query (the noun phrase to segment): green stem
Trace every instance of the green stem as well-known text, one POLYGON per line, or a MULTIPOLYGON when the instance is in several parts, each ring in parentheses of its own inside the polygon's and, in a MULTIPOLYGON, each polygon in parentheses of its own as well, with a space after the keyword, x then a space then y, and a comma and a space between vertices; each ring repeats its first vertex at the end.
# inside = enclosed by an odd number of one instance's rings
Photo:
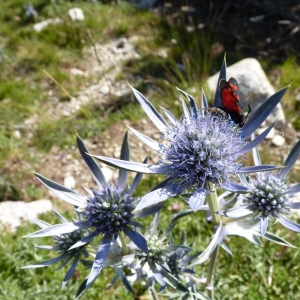
POLYGON ((207 293, 210 299, 213 300, 214 300, 214 293, 213 276, 217 260, 217 259, 219 247, 218 245, 213 252, 210 257, 209 267, 208 269, 206 285, 207 289, 207 293))
POLYGON ((119 237, 122 245, 123 255, 125 255, 129 254, 128 251, 127 245, 125 241, 125 236, 123 232, 119 232, 119 237))
POLYGON ((155 287, 151 287, 149 290, 150 295, 152 299, 153 300, 159 300, 159 298, 154 288, 155 287))
POLYGON ((206 198, 209 208, 212 217, 212 221, 214 225, 219 225, 220 223, 220 215, 219 215, 215 213, 219 211, 219 208, 216 191, 215 190, 215 185, 209 182, 207 182, 207 185, 210 191, 214 191, 206 196, 206 198))
MULTIPOLYGON (((218 203, 217 196, 214 184, 207 182, 207 186, 209 190, 214 192, 207 195, 207 201, 212 218, 212 223, 217 226, 219 226, 221 221, 220 216, 215 213, 219 211, 219 207, 218 203)), ((209 296, 211 300, 214 300, 214 291, 213 276, 215 269, 218 255, 219 247, 220 246, 217 246, 212 253, 210 257, 209 267, 208 268, 207 279, 206 283, 208 296, 209 296)))

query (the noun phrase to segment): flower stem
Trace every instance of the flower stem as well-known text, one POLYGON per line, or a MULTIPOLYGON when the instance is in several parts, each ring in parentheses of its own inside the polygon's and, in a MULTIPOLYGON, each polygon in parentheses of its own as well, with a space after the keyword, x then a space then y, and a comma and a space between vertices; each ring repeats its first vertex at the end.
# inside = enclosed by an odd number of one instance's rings
MULTIPOLYGON (((207 201, 212 218, 212 222, 215 226, 219 226, 220 224, 220 216, 215 213, 219 211, 219 207, 218 203, 217 196, 214 184, 207 182, 207 185, 210 191, 212 191, 211 193, 207 195, 207 201)), ((219 246, 216 246, 210 257, 209 267, 208 268, 206 286, 208 291, 208 295, 211 300, 214 300, 214 291, 213 276, 216 265, 218 253, 219 251, 219 246)))
POLYGON ((127 245, 125 241, 125 236, 123 232, 121 232, 120 231, 119 236, 122 246, 123 255, 127 255, 128 253, 128 249, 127 245))
POLYGON ((209 182, 207 182, 207 185, 210 191, 213 191, 207 195, 206 198, 209 208, 212 218, 212 223, 215 225, 219 225, 220 223, 220 215, 219 215, 215 213, 219 211, 217 196, 215 188, 215 185, 209 182))
POLYGON ((151 287, 150 289, 149 287, 150 298, 151 296, 152 300, 159 300, 158 296, 154 288, 155 287, 151 287))
POLYGON ((214 300, 214 291, 213 276, 217 260, 217 259, 219 247, 218 245, 214 250, 210 257, 209 267, 208 269, 206 285, 208 295, 211 300, 214 300))

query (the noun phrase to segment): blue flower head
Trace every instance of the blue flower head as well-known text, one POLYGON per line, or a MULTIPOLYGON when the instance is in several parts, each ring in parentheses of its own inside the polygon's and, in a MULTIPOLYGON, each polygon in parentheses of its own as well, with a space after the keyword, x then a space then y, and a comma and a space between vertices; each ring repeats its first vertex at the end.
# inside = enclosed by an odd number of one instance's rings
MULTIPOLYGON (((77 140, 78 148, 82 157, 86 163, 97 184, 97 188, 92 190, 86 189, 88 195, 81 195, 76 192, 46 178, 39 174, 35 175, 46 187, 63 200, 76 206, 81 219, 73 222, 64 222, 61 224, 49 226, 26 236, 27 237, 57 236, 57 246, 62 247, 66 253, 73 253, 83 246, 89 244, 101 237, 102 239, 98 245, 94 261, 89 275, 86 281, 86 287, 89 287, 98 276, 103 268, 109 253, 112 246, 120 235, 126 236, 143 252, 148 253, 147 243, 145 239, 135 228, 142 226, 133 218, 142 217, 154 213, 161 208, 161 204, 149 209, 141 210, 136 214, 134 210, 139 200, 132 197, 132 195, 141 180, 142 175, 139 172, 135 177, 130 187, 126 186, 128 172, 120 169, 118 182, 115 186, 106 180, 99 166, 89 154, 82 140, 77 135, 77 140), (74 234, 77 238, 77 233, 84 230, 85 234, 82 238, 73 239, 69 238, 74 234), (64 241, 68 241, 63 247, 64 241)), ((130 152, 129 153, 128 134, 126 133, 123 141, 120 158, 122 160, 129 160, 130 152)))
POLYGON ((120 187, 114 187, 112 184, 109 183, 100 190, 93 190, 91 196, 87 197, 87 205, 85 209, 82 213, 84 217, 88 222, 90 227, 95 229, 95 231, 101 234, 109 234, 116 235, 120 231, 126 230, 126 227, 131 224, 134 215, 132 212, 135 207, 134 203, 135 199, 129 194, 120 187))
MULTIPOLYGON (((59 268, 61 268, 66 265, 71 261, 73 261, 62 283, 62 287, 64 287, 74 272, 78 264, 79 260, 84 257, 86 258, 90 255, 86 249, 86 245, 81 246, 70 250, 71 247, 85 237, 87 232, 84 230, 76 230, 78 231, 62 234, 54 235, 54 246, 37 246, 37 248, 49 250, 57 252, 58 256, 52 259, 23 267, 23 268, 38 268, 52 265, 60 262, 61 264, 59 268)), ((46 230, 52 227, 51 225, 43 221, 39 220, 35 220, 36 224, 42 228, 46 230)), ((62 223, 63 224, 68 222, 64 217, 57 212, 53 211, 62 223)), ((81 221, 81 216, 77 212, 77 221, 81 221)))
MULTIPOLYGON (((300 151, 300 142, 299 140, 288 156, 284 164, 284 168, 280 170, 257 173, 255 177, 245 176, 241 176, 241 182, 244 188, 243 194, 238 197, 243 201, 244 205, 220 212, 224 216, 232 218, 242 218, 254 215, 254 219, 260 219, 260 231, 262 236, 264 237, 270 220, 275 220, 277 221, 287 228, 300 233, 300 225, 292 221, 288 217, 290 214, 291 209, 300 209, 300 202, 294 202, 294 195, 300 192, 300 183, 290 184, 287 181, 287 176, 298 158, 300 151)), ((258 166, 261 165, 260 157, 256 147, 253 151, 255 164, 258 166)))
POLYGON ((151 290, 154 286, 155 281, 164 288, 168 285, 174 286, 174 282, 179 287, 183 288, 186 292, 186 289, 180 282, 176 275, 178 270, 170 267, 170 264, 176 264, 175 268, 177 268, 177 260, 174 262, 174 255, 180 256, 180 254, 188 252, 192 249, 186 246, 182 240, 179 245, 174 245, 171 239, 170 243, 170 234, 175 225, 174 223, 166 230, 163 232, 158 231, 159 213, 157 213, 154 218, 151 225, 144 235, 147 241, 149 253, 142 252, 138 249, 134 249, 134 259, 128 266, 136 275, 136 280, 146 276, 148 282, 148 286, 151 290))
MULTIPOLYGON (((159 161, 158 165, 153 165, 130 162, 99 156, 93 156, 105 163, 118 168, 142 173, 165 174, 166 180, 160 184, 151 192, 144 196, 135 209, 138 210, 165 200, 186 190, 190 191, 189 205, 194 210, 200 210, 210 189, 209 184, 214 184, 229 190, 236 190, 236 185, 231 178, 238 174, 249 172, 258 172, 276 168, 273 166, 266 166, 244 167, 244 154, 258 144, 269 132, 274 125, 272 125, 253 141, 246 143, 247 139, 260 125, 279 102, 285 92, 286 88, 279 91, 266 100, 246 121, 241 129, 226 113, 217 114, 208 108, 206 97, 202 94, 202 109, 198 108, 193 97, 182 91, 179 91, 185 95, 189 102, 189 109, 182 100, 183 114, 182 120, 177 120, 168 110, 163 109, 169 123, 163 117, 141 93, 132 88, 135 95, 144 110, 162 134, 165 142, 161 144, 142 134, 133 129, 130 130, 144 142, 158 153, 159 161)), ((220 107, 220 91, 217 87, 214 104, 215 108, 220 107)), ((226 64, 224 60, 218 82, 223 78, 226 78, 226 64)))
POLYGON ((240 137, 240 135, 232 121, 226 118, 213 116, 209 112, 204 114, 198 113, 192 117, 184 117, 180 124, 178 124, 167 130, 164 136, 168 142, 167 146, 163 145, 159 151, 160 157, 160 165, 171 168, 167 174, 174 182, 178 182, 181 190, 193 188, 203 193, 210 191, 206 186, 206 181, 219 185, 223 183, 229 183, 230 176, 235 174, 238 169, 243 165, 244 158, 239 152, 246 144, 245 140, 240 137))

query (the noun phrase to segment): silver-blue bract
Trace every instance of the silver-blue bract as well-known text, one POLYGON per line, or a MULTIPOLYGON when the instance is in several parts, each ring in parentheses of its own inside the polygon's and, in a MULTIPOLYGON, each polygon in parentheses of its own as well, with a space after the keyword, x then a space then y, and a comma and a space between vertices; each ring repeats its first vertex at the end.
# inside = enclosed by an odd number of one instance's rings
MULTIPOLYGON (((64 186, 50 180, 38 174, 35 175, 45 186, 61 199, 76 206, 77 213, 81 216, 80 220, 72 222, 64 222, 61 224, 42 227, 42 229, 25 237, 32 237, 54 236, 63 237, 80 231, 84 231, 85 235, 68 246, 68 253, 72 253, 78 249, 90 243, 97 238, 102 237, 100 245, 98 244, 96 253, 90 273, 81 291, 90 286, 100 273, 104 266, 111 247, 118 237, 120 233, 127 236, 142 252, 148 253, 147 243, 144 237, 135 229, 142 226, 133 218, 142 217, 156 212, 161 208, 161 204, 135 213, 133 211, 139 200, 132 197, 133 193, 141 180, 142 175, 138 173, 133 180, 131 187, 127 187, 127 171, 123 170, 119 170, 119 178, 116 187, 106 180, 101 169, 92 157, 91 157, 82 140, 77 135, 77 142, 80 153, 87 165, 97 184, 97 188, 93 190, 86 189, 88 195, 81 195, 74 191, 64 186)), ((122 145, 120 157, 121 161, 129 160, 130 155, 128 139, 128 135, 126 131, 122 145)), ((148 162, 145 159, 144 163, 148 162)))
MULTIPOLYGON (((244 159, 243 155, 257 145, 269 132, 274 125, 273 124, 253 141, 246 143, 247 139, 260 125, 268 116, 272 110, 279 102, 285 92, 286 88, 279 91, 266 100, 247 120, 242 128, 241 128, 225 115, 211 115, 207 107, 207 101, 204 93, 202 99, 202 109, 198 109, 195 99, 183 91, 179 91, 186 96, 189 102, 189 109, 182 100, 183 114, 182 120, 177 120, 168 110, 163 109, 168 122, 162 116, 144 96, 132 87, 134 95, 146 113, 159 130, 165 140, 165 143, 159 143, 133 129, 130 130, 140 139, 157 152, 160 160, 157 165, 143 164, 119 160, 101 156, 93 156, 97 159, 112 166, 122 169, 137 172, 155 174, 162 174, 166 175, 166 180, 160 184, 151 192, 144 196, 137 206, 137 210, 156 204, 181 193, 186 190, 191 193, 189 204, 194 211, 201 209, 207 195, 210 191, 209 182, 227 190, 236 191, 241 187, 232 181, 237 174, 272 170, 278 167, 262 165, 251 167, 244 167, 244 159)), ((224 60, 220 73, 219 80, 226 77, 226 64, 224 60)), ((218 108, 220 100, 219 91, 217 87, 214 106, 218 108)))
MULTIPOLYGON (((28 268, 38 268, 52 265, 58 263, 62 264, 57 268, 59 269, 65 266, 69 263, 72 262, 70 267, 65 276, 62 283, 62 288, 66 285, 69 279, 70 279, 76 268, 80 259, 87 258, 89 255, 85 245, 70 250, 70 246, 71 247, 82 239, 86 237, 87 231, 85 230, 79 230, 72 232, 63 234, 55 235, 53 237, 55 242, 54 246, 37 246, 36 248, 54 251, 58 252, 58 256, 49 260, 30 265, 23 267, 23 269, 28 268)), ((40 220, 35 220, 35 223, 40 227, 44 229, 51 228, 52 225, 44 221, 40 220)), ((70 222, 57 212, 53 211, 60 220, 62 224, 68 223, 70 222)), ((77 221, 80 222, 82 217, 77 212, 77 221)))
POLYGON ((192 249, 192 248, 185 245, 185 240, 181 239, 179 245, 175 245, 170 237, 170 234, 175 225, 175 224, 170 225, 163 233, 158 229, 159 213, 157 213, 154 218, 149 228, 144 235, 147 241, 149 252, 147 253, 142 252, 138 249, 134 249, 134 259, 128 266, 129 270, 134 271, 134 281, 146 277, 149 289, 155 289, 154 282, 158 283, 161 287, 161 290, 166 289, 168 285, 184 294, 189 293, 189 289, 181 283, 181 275, 189 273, 189 277, 192 274, 197 277, 195 273, 187 267, 190 258, 189 253, 192 249))
MULTIPOLYGON (((287 228, 300 233, 300 225, 292 221, 288 217, 291 209, 300 209, 300 202, 295 202, 294 195, 300 192, 300 183, 292 184, 287 183, 287 176, 297 160, 300 153, 300 140, 291 151, 286 160, 283 168, 279 171, 257 173, 255 177, 249 177, 241 176, 241 182, 244 186, 246 194, 242 194, 238 197, 243 200, 244 206, 235 207, 231 209, 220 212, 224 216, 232 218, 241 218, 250 216, 260 220, 260 231, 262 236, 264 236, 268 227, 269 221, 273 219, 277 221, 287 228)), ((256 148, 253 151, 254 161, 257 166, 261 165, 261 162, 259 154, 256 148)))

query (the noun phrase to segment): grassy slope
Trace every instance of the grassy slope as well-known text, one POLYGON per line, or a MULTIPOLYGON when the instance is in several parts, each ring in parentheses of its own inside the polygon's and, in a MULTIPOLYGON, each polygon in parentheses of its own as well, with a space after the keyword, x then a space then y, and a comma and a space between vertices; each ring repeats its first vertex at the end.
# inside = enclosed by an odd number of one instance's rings
MULTIPOLYGON (((75 67, 83 57, 82 48, 89 45, 86 30, 90 30, 95 40, 108 40, 115 36, 137 34, 149 36, 154 35, 150 28, 159 22, 154 16, 146 12, 138 12, 127 6, 108 6, 78 1, 75 5, 84 9, 86 20, 81 23, 74 23, 68 19, 67 10, 74 5, 65 1, 56 1, 57 5, 50 5, 50 0, 39 12, 40 20, 58 16, 64 21, 59 25, 52 25, 41 33, 35 33, 32 29, 33 22, 24 18, 24 1, 20 0, 1 1, 0 8, 0 21, 1 25, 0 43, 5 46, 1 47, 0 118, 0 165, 6 164, 0 175, 0 197, 14 199, 24 198, 29 200, 43 196, 43 191, 28 183, 22 187, 20 183, 26 181, 30 169, 39 170, 43 168, 36 159, 30 155, 29 149, 34 152, 47 152, 53 143, 61 147, 74 145, 74 128, 81 125, 83 138, 97 136, 121 115, 113 113, 99 124, 98 117, 101 112, 87 106, 82 112, 71 118, 61 118, 58 123, 50 120, 39 121, 33 144, 29 144, 26 139, 27 132, 22 131, 22 123, 29 117, 36 113, 41 120, 47 107, 44 102, 48 91, 52 89, 61 101, 67 101, 65 94, 41 71, 45 69, 74 96, 85 82, 74 82, 67 71, 71 67, 75 67), (20 129, 23 138, 18 139, 13 134, 15 129, 20 129), (18 170, 9 167, 17 162, 18 170)), ((266 243, 264 248, 255 247, 244 240, 232 238, 228 244, 234 254, 233 258, 221 251, 218 271, 216 278, 217 298, 222 299, 299 299, 300 292, 297 280, 300 276, 298 265, 300 251, 266 243)), ((157 103, 163 97, 167 108, 173 106, 174 84, 184 89, 192 86, 199 87, 201 80, 209 72, 217 70, 221 57, 214 61, 207 53, 213 39, 198 40, 198 33, 192 34, 189 39, 174 26, 168 27, 165 22, 160 22, 161 30, 157 30, 157 39, 141 45, 140 50, 144 58, 140 63, 128 63, 125 73, 119 76, 130 76, 134 74, 150 75, 147 82, 158 86, 158 93, 151 98, 157 103), (172 47, 170 53, 174 59, 164 60, 153 55, 153 50, 162 45, 172 47), (176 69, 175 60, 182 62, 188 71, 186 76, 176 69), (170 45, 170 37, 176 38, 178 42, 177 47, 170 45), (171 84, 164 79, 169 78, 171 84)), ((37 241, 20 239, 20 237, 37 229, 32 224, 18 230, 14 235, 2 234, 0 242, 0 299, 72 299, 78 286, 85 275, 84 269, 80 269, 79 278, 72 278, 73 284, 61 291, 60 284, 65 272, 49 268, 34 270, 20 270, 21 266, 51 258, 44 253, 33 248, 37 241)), ((83 299, 132 299, 121 286, 105 293, 106 286, 112 278, 108 270, 85 295, 83 299)), ((199 223, 190 217, 176 229, 174 237, 178 237, 181 230, 186 230, 189 241, 194 240, 195 248, 204 249, 209 241, 202 238, 203 234, 210 232, 211 228, 199 218, 199 223)), ((285 76, 279 76, 281 87, 293 80, 295 64, 289 60, 281 69, 285 76)), ((128 118, 139 113, 139 108, 131 104, 123 109, 121 118, 128 118)), ((281 234, 295 245, 300 245, 299 236, 282 230, 281 234)), ((165 208, 163 222, 167 223, 171 216, 170 211, 165 208)), ((137 285, 137 293, 143 294, 143 286, 137 285)), ((286 107, 293 108, 292 96, 286 107)), ((46 220, 55 222, 51 216, 46 216, 46 220)), ((199 269, 199 273, 205 276, 205 269, 199 269)), ((33 5, 42 1, 31 1, 33 5)))
MULTIPOLYGON (((217 299, 268 299, 273 300, 278 299, 299 300, 300 290, 298 280, 300 273, 298 262, 300 258, 300 251, 265 242, 263 247, 254 246, 244 239, 233 238, 226 242, 233 254, 233 258, 221 249, 215 281, 217 299)), ((21 239, 22 236, 37 229, 35 225, 27 225, 20 229, 13 235, 7 233, 3 234, 0 243, 0 299, 15 300, 28 299, 72 299, 76 292, 77 288, 86 275, 84 268, 80 267, 76 275, 72 277, 69 283, 64 290, 60 289, 61 283, 67 268, 54 272, 55 267, 27 270, 21 270, 20 268, 31 263, 53 258, 52 254, 34 248, 35 245, 52 244, 51 238, 41 240, 21 239)), ((196 249, 203 250, 209 242, 209 236, 212 232, 210 226, 204 221, 204 217, 197 212, 197 216, 189 217, 182 221, 174 231, 175 240, 179 238, 182 230, 186 231, 188 241, 193 241, 196 249)), ((106 291, 107 286, 113 277, 112 270, 105 270, 93 286, 84 294, 83 299, 115 299, 133 299, 132 295, 128 294, 120 282, 112 289, 106 291)), ((293 233, 289 233, 279 228, 276 232, 297 246, 300 244, 300 236, 293 233)), ((161 228, 165 228, 171 216, 168 204, 162 213, 161 228)), ((147 297, 142 284, 136 284, 134 289, 139 297, 147 297)), ((45 215, 40 218, 52 223, 56 220, 51 215, 45 215)), ((197 269, 198 275, 205 276, 206 264, 197 269)))

